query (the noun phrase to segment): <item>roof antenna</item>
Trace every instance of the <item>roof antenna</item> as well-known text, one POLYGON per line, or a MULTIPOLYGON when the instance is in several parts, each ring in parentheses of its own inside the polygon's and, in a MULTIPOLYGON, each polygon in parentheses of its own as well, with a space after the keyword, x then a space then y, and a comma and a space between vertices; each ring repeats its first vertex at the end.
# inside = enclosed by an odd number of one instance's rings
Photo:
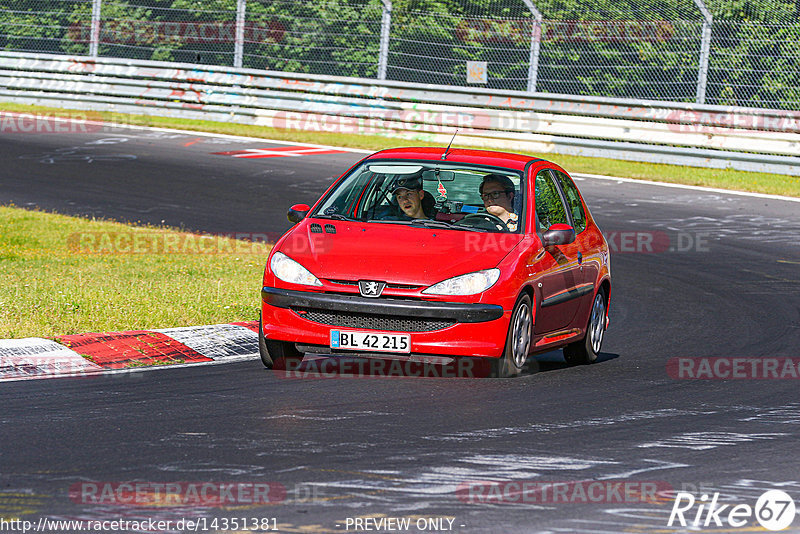
POLYGON ((458 132, 457 128, 450 142, 441 157, 441 160, 445 160, 449 151, 453 141, 458 132))

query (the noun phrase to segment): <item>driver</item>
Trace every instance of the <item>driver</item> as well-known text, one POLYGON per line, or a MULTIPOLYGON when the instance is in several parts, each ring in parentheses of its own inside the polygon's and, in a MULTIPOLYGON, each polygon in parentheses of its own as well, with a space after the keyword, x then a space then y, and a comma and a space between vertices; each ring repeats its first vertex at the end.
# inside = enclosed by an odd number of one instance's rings
POLYGON ((483 201, 487 213, 494 215, 501 219, 506 225, 509 231, 513 232, 517 230, 519 217, 514 211, 513 205, 515 194, 515 188, 511 179, 507 176, 496 174, 489 174, 484 177, 482 182, 479 187, 480 195, 483 201))
POLYGON ((423 190, 421 176, 411 176, 413 177, 399 179, 392 193, 397 201, 401 212, 399 215, 400 220, 407 220, 428 218, 423 207, 423 199, 425 194, 423 190))

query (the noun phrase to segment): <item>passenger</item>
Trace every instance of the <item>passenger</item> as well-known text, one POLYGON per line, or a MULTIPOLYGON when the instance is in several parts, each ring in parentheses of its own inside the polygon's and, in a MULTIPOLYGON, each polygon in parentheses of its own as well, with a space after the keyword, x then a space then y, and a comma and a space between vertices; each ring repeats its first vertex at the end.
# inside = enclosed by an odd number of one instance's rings
POLYGON ((423 206, 423 200, 425 197, 425 193, 422 187, 422 181, 420 176, 413 176, 412 177, 402 178, 398 180, 393 191, 396 200, 401 211, 398 215, 401 220, 405 220, 429 218, 423 206))
POLYGON ((511 179, 506 176, 495 174, 489 174, 484 177, 479 189, 487 213, 494 215, 501 219, 506 225, 509 231, 513 232, 517 230, 519 217, 514 211, 515 188, 511 179))

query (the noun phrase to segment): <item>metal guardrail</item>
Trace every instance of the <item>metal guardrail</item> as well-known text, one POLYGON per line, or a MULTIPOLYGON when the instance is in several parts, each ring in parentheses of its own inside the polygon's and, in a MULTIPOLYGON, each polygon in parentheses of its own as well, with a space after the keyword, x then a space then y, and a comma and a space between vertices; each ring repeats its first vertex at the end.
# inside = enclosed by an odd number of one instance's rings
POLYGON ((726 168, 800 176, 800 112, 655 102, 440 86, 162 62, 17 53, 1 53, 0 58, 0 100, 14 102, 80 109, 212 120, 309 131, 363 134, 446 143, 458 127, 458 143, 470 146, 597 157, 713 168, 726 168))
POLYGON ((298 72, 501 90, 512 90, 794 110, 800 108, 796 79, 800 78, 800 50, 794 45, 800 38, 795 1, 634 0, 594 3, 577 0, 473 0, 442 2, 434 0, 397 1, 385 0, 220 0, 199 3, 182 0, 0 0, 0 48, 10 52, 78 55, 194 63, 252 69, 298 72))

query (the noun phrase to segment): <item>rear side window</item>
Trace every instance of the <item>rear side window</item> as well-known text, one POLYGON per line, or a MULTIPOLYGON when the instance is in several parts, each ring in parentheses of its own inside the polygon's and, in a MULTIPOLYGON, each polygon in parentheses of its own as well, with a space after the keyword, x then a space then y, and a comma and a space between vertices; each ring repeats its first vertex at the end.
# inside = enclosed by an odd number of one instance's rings
POLYGON ((577 234, 586 229, 586 218, 585 213, 578 190, 571 178, 562 172, 553 170, 553 173, 559 182, 566 199, 569 210, 572 216, 574 228, 577 234))
POLYGON ((535 196, 536 212, 540 231, 546 230, 555 224, 569 224, 566 212, 559 192, 549 171, 544 169, 537 174, 535 182, 535 196))

